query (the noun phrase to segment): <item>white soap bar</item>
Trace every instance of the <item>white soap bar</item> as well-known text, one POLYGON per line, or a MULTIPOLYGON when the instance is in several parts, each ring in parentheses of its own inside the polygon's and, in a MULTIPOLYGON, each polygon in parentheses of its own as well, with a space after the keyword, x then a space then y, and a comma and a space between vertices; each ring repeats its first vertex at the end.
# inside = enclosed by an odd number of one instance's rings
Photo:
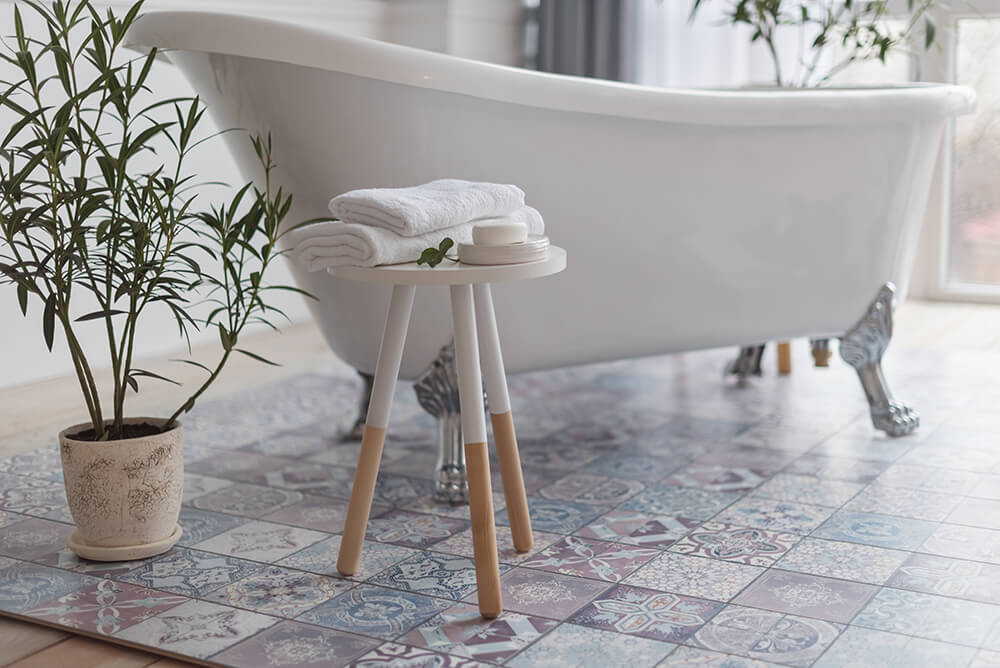
POLYGON ((528 228, 524 223, 516 222, 508 223, 492 223, 473 226, 472 234, 474 245, 495 246, 522 243, 527 240, 528 228))

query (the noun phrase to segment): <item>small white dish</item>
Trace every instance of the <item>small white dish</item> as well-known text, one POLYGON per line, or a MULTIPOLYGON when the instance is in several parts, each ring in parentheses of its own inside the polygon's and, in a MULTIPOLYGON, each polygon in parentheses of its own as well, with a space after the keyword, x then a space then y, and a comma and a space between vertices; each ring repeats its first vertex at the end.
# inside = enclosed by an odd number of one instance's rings
POLYGON ((510 222, 506 223, 491 223, 474 225, 472 235, 473 244, 479 246, 496 246, 526 242, 528 237, 528 228, 526 224, 519 222, 510 222))
POLYGON ((501 245, 458 244, 458 255, 460 262, 467 264, 484 265, 514 264, 544 260, 548 257, 549 241, 548 236, 538 235, 529 235, 525 242, 501 245))

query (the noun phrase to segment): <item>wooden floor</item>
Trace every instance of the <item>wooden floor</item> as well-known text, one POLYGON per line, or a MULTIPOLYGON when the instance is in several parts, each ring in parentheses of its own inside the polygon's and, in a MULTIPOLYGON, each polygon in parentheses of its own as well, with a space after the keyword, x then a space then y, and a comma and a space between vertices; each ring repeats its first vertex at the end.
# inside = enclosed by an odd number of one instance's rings
MULTIPOLYGON (((0 665, 21 668, 136 668, 148 666, 159 668, 177 668, 193 665, 19 621, 0 618, 0 665)), ((896 315, 894 346, 956 350, 1000 352, 1000 306, 993 306, 913 301, 904 305, 896 315)), ((0 424, 0 459, 32 450, 51 442, 58 430, 69 424, 83 421, 79 392, 73 378, 65 377, 0 391, 0 406, 6 407, 4 419, 0 424)), ((279 335, 270 333, 246 338, 245 347, 283 365, 279 368, 267 367, 243 357, 235 358, 205 398, 223 396, 254 383, 267 383, 320 366, 331 367, 337 365, 318 331, 311 325, 297 325, 279 335)), ((133 415, 162 415, 176 407, 184 398, 181 389, 161 383, 147 382, 131 400, 129 413, 133 415)), ((200 379, 199 372, 195 367, 151 359, 142 367, 184 382, 188 389, 200 379)), ((194 358, 207 363, 218 350, 212 346, 195 350, 194 358)))

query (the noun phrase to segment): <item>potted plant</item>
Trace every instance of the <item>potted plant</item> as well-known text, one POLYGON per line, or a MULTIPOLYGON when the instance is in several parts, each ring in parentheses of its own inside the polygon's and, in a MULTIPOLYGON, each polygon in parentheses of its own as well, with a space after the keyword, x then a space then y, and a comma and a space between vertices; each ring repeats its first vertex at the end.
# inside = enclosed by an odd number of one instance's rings
MULTIPOLYGON (((902 28, 893 28, 888 20, 892 17, 889 0, 732 0, 724 18, 733 26, 745 25, 751 29, 751 41, 764 43, 774 67, 774 83, 779 87, 814 87, 829 83, 833 77, 854 63, 877 60, 883 63, 890 52, 911 44, 922 34, 923 46, 926 50, 934 43, 936 34, 935 24, 930 12, 935 0, 906 0, 908 16, 902 28), (801 72, 797 78, 783 73, 777 39, 780 31, 797 31, 808 40, 809 52, 802 60, 801 72), (823 68, 823 58, 834 44, 841 46, 842 56, 823 68)), ((691 13, 692 18, 708 0, 694 0, 691 13)))
POLYGON ((68 544, 80 556, 104 561, 138 558, 167 551, 180 537, 179 516, 183 482, 181 414, 191 409, 235 352, 271 363, 238 345, 239 336, 252 323, 268 324, 283 312, 267 302, 274 290, 298 290, 264 282, 268 269, 282 253, 277 246, 292 197, 272 188, 273 161, 270 138, 251 138, 262 167, 261 188, 246 184, 221 206, 200 207, 204 188, 189 168, 193 150, 210 137, 198 138, 197 129, 205 110, 197 98, 158 99, 146 84, 157 52, 126 53, 121 42, 141 10, 141 1, 120 17, 110 10, 102 15, 89 0, 43 4, 27 0, 14 4, 14 33, 1 56, 17 74, 4 82, 0 105, 16 118, 0 143, 0 276, 15 287, 21 312, 27 316, 34 302, 42 315, 42 339, 51 351, 59 331, 65 339, 89 419, 58 434, 67 495, 76 530, 68 544), (139 323, 154 309, 167 309, 176 321, 180 338, 207 327, 217 331, 221 347, 218 363, 211 367, 192 360, 178 360, 202 368, 208 377, 169 415, 158 418, 128 416, 126 399, 147 379, 175 382, 136 366, 133 357, 139 323), (101 353, 84 349, 77 334, 82 327, 99 327, 108 347, 101 353), (99 388, 93 371, 98 357, 111 368, 113 384, 99 388), (45 31, 31 37, 25 30, 20 7, 26 7, 45 31))

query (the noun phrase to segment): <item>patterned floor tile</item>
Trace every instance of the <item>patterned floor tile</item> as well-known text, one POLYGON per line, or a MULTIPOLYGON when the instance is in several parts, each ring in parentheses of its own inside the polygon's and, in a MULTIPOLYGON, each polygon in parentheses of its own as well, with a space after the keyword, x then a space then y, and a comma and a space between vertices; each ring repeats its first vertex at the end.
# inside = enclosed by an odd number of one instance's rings
POLYGON ((200 597, 216 589, 261 570, 264 566, 252 562, 186 548, 175 548, 162 556, 150 561, 118 578, 123 581, 146 587, 180 594, 192 597, 200 597))
MULTIPOLYGON (((755 661, 794 666, 807 666, 826 650, 844 627, 838 624, 811 618, 784 614, 735 605, 728 605, 688 640, 689 644, 724 654, 740 656, 755 661)), ((745 665, 737 661, 717 663, 713 661, 703 664, 724 667, 745 665)), ((691 662, 678 665, 702 665, 691 662)))
POLYGON ((714 491, 659 483, 649 486, 646 490, 625 502, 619 509, 636 511, 658 516, 680 516, 698 519, 708 519, 740 497, 742 493, 736 492, 714 491))
POLYGON ((355 585, 349 581, 269 565, 262 570, 205 595, 204 599, 260 613, 292 618, 336 596, 355 585))
POLYGON ((81 589, 59 597, 27 612, 30 616, 63 626, 67 626, 88 632, 109 635, 190 600, 186 597, 153 590, 107 579, 103 579, 81 589))
POLYGON ((646 564, 624 580, 625 584, 724 602, 734 597, 753 580, 763 572, 764 568, 681 554, 663 553, 646 564))
MULTIPOLYGON (((341 577, 336 567, 342 536, 333 536, 280 560, 276 564, 291 568, 320 574, 341 577)), ((348 579, 359 581, 365 580, 398 563, 419 554, 419 551, 404 547, 364 541, 358 571, 348 579)))
POLYGON ((752 468, 758 475, 768 476, 783 468, 797 456, 794 452, 750 446, 736 443, 728 443, 713 449, 696 460, 696 464, 744 468, 752 468))
POLYGON ((795 460, 784 469, 785 473, 812 475, 816 477, 862 483, 868 483, 876 479, 890 464, 887 462, 874 459, 861 459, 846 457, 834 457, 825 455, 808 453, 795 460))
POLYGON ((612 508, 639 492, 645 487, 641 482, 634 480, 608 477, 594 474, 576 473, 564 477, 540 489, 538 495, 546 499, 569 502, 602 508, 612 508))
POLYGON ((613 582, 620 582, 640 566, 659 554, 658 550, 585 539, 569 536, 541 551, 521 564, 525 567, 613 582))
POLYGON ((361 657, 351 664, 351 668, 383 668, 387 666, 398 666, 402 668, 410 666, 414 668, 487 668, 491 665, 458 656, 441 654, 430 650, 387 642, 361 657))
POLYGON ((873 584, 883 584, 910 555, 906 552, 854 543, 841 542, 812 538, 805 538, 781 558, 777 565, 781 569, 873 584))
POLYGON ((183 484, 183 503, 189 503, 199 496, 230 486, 234 483, 229 480, 196 474, 191 472, 185 472, 183 484))
POLYGON ((1000 474, 992 473, 980 476, 975 485, 969 492, 969 496, 994 500, 1000 500, 1000 474))
POLYGON ((714 517, 713 521, 774 531, 805 535, 816 529, 834 512, 832 508, 763 498, 747 497, 733 504, 714 517))
POLYGON ((327 538, 327 534, 307 529, 260 521, 252 521, 224 532, 195 545, 195 549, 227 555, 243 559, 272 563, 327 538))
POLYGON ((734 600, 736 604, 791 614, 812 617, 833 622, 846 623, 864 606, 876 591, 876 586, 772 569, 757 579, 734 600))
POLYGON ((195 508, 254 518, 258 518, 301 501, 304 497, 300 492, 277 489, 245 484, 235 484, 230 486, 195 498, 191 503, 195 508))
MULTIPOLYGON (((515 565, 520 564, 529 559, 540 551, 561 540, 563 536, 556 534, 533 530, 533 536, 534 540, 531 549, 526 552, 517 552, 514 547, 512 534, 509 527, 499 525, 495 528, 500 562, 515 565)), ((470 528, 434 545, 432 551, 463 556, 470 558, 474 557, 472 530, 470 528)))
POLYGON ((919 551, 943 556, 980 561, 996 564, 1000 564, 1000 531, 949 524, 940 524, 920 547, 919 551))
POLYGON ((972 646, 979 646, 1000 618, 1000 606, 883 587, 853 621, 852 625, 972 646))
MULTIPOLYGON (((464 557, 428 552, 423 552, 386 569, 368 580, 373 584, 378 584, 430 596, 460 600, 476 590, 476 574, 472 560, 464 557)), ((509 566, 500 564, 500 573, 509 570, 509 566)))
POLYGON ((934 668, 967 666, 976 651, 971 648, 852 626, 848 627, 814 666, 818 668, 866 668, 873 666, 908 668, 934 668))
MULTIPOLYGON (((981 650, 975 654, 973 661, 969 664, 969 668, 996 668, 1000 667, 1000 652, 995 652, 987 650, 981 650)), ((932 641, 924 641, 928 642, 932 641)))
POLYGON ((0 528, 8 527, 16 523, 28 520, 27 516, 17 514, 2 510, 0 510, 0 528))
POLYGON ((698 648, 685 646, 680 646, 664 661, 657 666, 667 668, 781 668, 778 664, 698 648))
POLYGON ((379 542, 395 544, 413 548, 426 548, 469 528, 469 522, 426 514, 419 514, 395 509, 387 514, 369 521, 366 539, 379 542))
POLYGON ((212 657, 213 662, 240 668, 268 667, 273 668, 338 668, 346 665, 353 659, 374 647, 379 642, 362 636, 289 621, 283 621, 251 638, 212 657))
POLYGON ((942 469, 931 466, 921 466, 909 464, 894 464, 878 477, 878 483, 887 486, 923 489, 942 493, 963 495, 971 491, 976 485, 980 478, 980 473, 955 470, 942 469))
POLYGON ((183 546, 192 546, 226 531, 239 527, 251 520, 226 514, 207 511, 182 505, 179 520, 183 533, 178 543, 183 546))
POLYGON ((766 480, 767 476, 764 472, 750 468, 742 468, 711 464, 692 464, 676 471, 663 481, 667 484, 688 487, 693 487, 713 491, 747 491, 756 487, 766 480))
POLYGON ((877 513, 894 516, 933 521, 942 521, 961 502, 961 497, 924 490, 884 486, 875 484, 869 486, 844 506, 844 511, 877 513))
POLYGON ((134 625, 114 634, 116 638, 195 658, 206 658, 252 636, 276 623, 277 618, 219 605, 204 601, 189 601, 156 616, 134 625))
POLYGON ((514 612, 504 612, 495 619, 484 619, 475 605, 461 604, 448 609, 409 632, 401 640, 405 643, 467 658, 491 662, 501 662, 518 652, 557 625, 556 621, 514 612))
POLYGON ((5 473, 0 473, 0 509, 32 516, 44 516, 50 513, 64 509, 67 505, 63 483, 59 482, 5 473))
POLYGON ((396 637, 453 605, 451 602, 436 598, 369 585, 362 584, 302 614, 298 621, 389 640, 396 637))
POLYGON ((570 624, 562 624, 505 664, 517 668, 602 668, 627 665, 636 668, 655 665, 675 648, 674 644, 587 627, 570 624))
POLYGON ((961 500, 947 518, 948 523, 971 526, 996 530, 1000 530, 1000 500, 973 498, 966 498, 961 500))
POLYGON ((687 638, 708 621, 723 607, 721 603, 626 585, 618 585, 596 599, 568 620, 572 623, 669 642, 679 642, 687 638))
MULTIPOLYGON (((532 527, 541 531, 564 534, 573 532, 591 521, 601 513, 600 509, 592 506, 564 501, 551 500, 538 497, 528 497, 529 511, 532 527)), ((498 524, 509 525, 508 511, 504 510, 496 514, 496 520, 498 524)))
POLYGON ((57 552, 52 553, 40 559, 39 563, 75 572, 88 574, 96 577, 113 579, 145 564, 147 560, 136 560, 120 562, 98 562, 80 558, 66 546, 57 552))
POLYGON ((960 560, 922 554, 913 554, 885 584, 892 587, 995 604, 1000 604, 1000 565, 960 560))
POLYGON ((737 526, 714 522, 706 522, 669 548, 670 552, 702 556, 758 566, 770 566, 801 539, 798 535, 737 526))
MULTIPOLYGON (((329 533, 342 533, 347 512, 348 500, 312 495, 306 495, 304 499, 300 502, 269 514, 262 518, 268 521, 283 523, 329 533)), ((373 505, 370 515, 372 519, 379 517, 390 510, 389 506, 381 505, 373 505)))
POLYGON ((691 518, 663 516, 652 516, 638 511, 614 510, 603 515, 588 525, 576 531, 577 536, 653 548, 665 549, 687 534, 690 530, 699 525, 701 521, 691 518))
POLYGON ((840 507, 864 488, 863 484, 839 480, 819 479, 811 476, 782 473, 773 477, 753 492, 754 496, 807 504, 834 507, 840 507))
POLYGON ((76 530, 73 526, 43 519, 32 518, 17 523, 7 528, 0 536, 0 555, 11 557, 24 560, 48 563, 45 558, 57 553, 65 547, 67 538, 76 530))
POLYGON ((36 608, 43 603, 94 585, 99 580, 89 576, 7 558, 0 556, 0 610, 19 613, 36 608))
POLYGON ((263 470, 253 475, 244 476, 245 482, 272 487, 337 496, 343 494, 345 489, 350 489, 354 474, 354 468, 331 466, 308 460, 298 461, 293 460, 271 471, 263 470))
POLYGON ((833 456, 840 456, 869 459, 874 459, 891 463, 898 461, 915 447, 904 440, 894 442, 888 439, 859 438, 851 435, 841 436, 837 435, 824 441, 813 449, 812 453, 833 456))
POLYGON ((14 456, 4 460, 0 460, 0 472, 15 474, 59 482, 63 480, 61 457, 59 448, 55 446, 49 446, 27 453, 14 456))
POLYGON ((898 461, 902 464, 915 465, 925 465, 931 461, 937 468, 953 469, 976 472, 982 472, 989 471, 1000 462, 1000 454, 990 450, 954 447, 939 447, 928 445, 923 445, 911 450, 898 461))
MULTIPOLYGON (((408 502, 404 504, 406 510, 446 518, 470 521, 470 513, 468 504, 456 504, 444 503, 438 500, 432 494, 408 502)), ((498 481, 493 485, 492 498, 495 513, 507 508, 502 489, 502 483, 498 481)))
POLYGON ((904 550, 915 550, 931 535, 936 525, 931 522, 869 513, 838 511, 813 533, 815 537, 866 544, 904 550))
POLYGON ((328 436, 308 430, 302 430, 294 432, 284 433, 243 446, 240 450, 279 457, 299 458, 317 454, 326 450, 336 448, 338 444, 328 436))
POLYGON ((616 454, 608 454, 592 462, 582 469, 585 472, 647 482, 655 482, 661 480, 679 466, 663 458, 655 458, 616 454))
POLYGON ((185 467, 188 471, 206 476, 221 478, 243 482, 260 481, 261 476, 267 472, 279 469, 286 465, 293 464, 294 460, 252 453, 241 453, 221 452, 190 464, 185 467))
MULTIPOLYGON (((505 610, 560 620, 568 617, 599 594, 608 589, 609 584, 598 581, 523 568, 517 568, 504 574, 501 579, 503 606, 505 610)), ((470 603, 476 603, 476 595, 472 594, 464 599, 470 603)))

